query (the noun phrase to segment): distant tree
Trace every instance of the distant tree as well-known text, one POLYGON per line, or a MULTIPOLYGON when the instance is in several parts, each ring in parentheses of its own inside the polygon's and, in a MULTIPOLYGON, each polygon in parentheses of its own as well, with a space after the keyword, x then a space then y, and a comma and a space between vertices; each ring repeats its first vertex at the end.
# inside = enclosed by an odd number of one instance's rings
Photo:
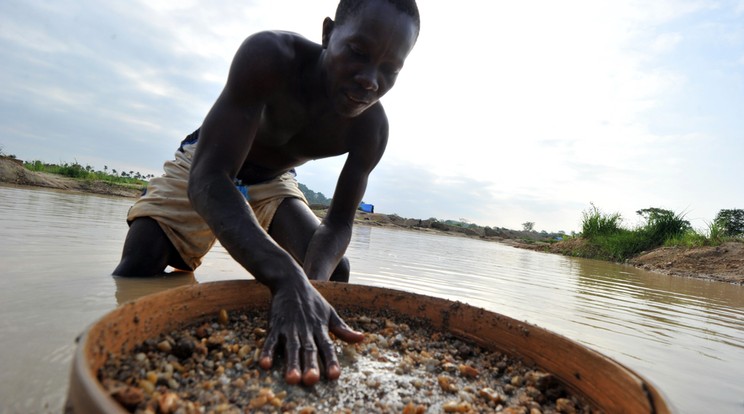
POLYGON ((330 205, 331 201, 330 199, 326 198, 326 196, 319 192, 312 191, 308 187, 301 183, 299 183, 299 187, 302 192, 310 204, 318 204, 327 206, 330 205))
POLYGON ((744 234, 744 210, 740 209, 721 209, 718 213, 714 221, 714 224, 722 228, 726 236, 736 236, 744 234))
POLYGON ((669 210, 652 207, 636 211, 640 215, 646 219, 646 223, 641 227, 638 230, 648 242, 648 247, 656 247, 661 245, 671 239, 681 236, 691 229, 690 222, 684 219, 684 213, 677 214, 669 210))
POLYGON ((523 229, 523 230, 527 232, 531 232, 534 231, 535 222, 524 222, 526 223, 522 223, 523 229))
POLYGON ((636 211, 636 213, 644 218, 649 221, 653 221, 658 219, 662 217, 673 216, 675 215, 673 211, 665 209, 652 207, 641 209, 636 211))
POLYGON ((671 221, 678 224, 682 230, 691 228, 689 221, 683 219, 684 214, 677 214, 670 210, 653 207, 637 210, 636 213, 646 219, 648 225, 653 225, 657 223, 671 221))

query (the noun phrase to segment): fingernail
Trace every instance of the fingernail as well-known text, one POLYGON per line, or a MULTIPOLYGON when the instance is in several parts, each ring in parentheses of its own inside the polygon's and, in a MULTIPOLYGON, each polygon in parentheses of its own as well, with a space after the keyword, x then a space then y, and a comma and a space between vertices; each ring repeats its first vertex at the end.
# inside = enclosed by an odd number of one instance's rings
POLYGON ((295 385, 299 383, 302 379, 300 372, 296 369, 292 369, 288 371, 287 372, 285 376, 285 380, 288 384, 293 385, 295 385))

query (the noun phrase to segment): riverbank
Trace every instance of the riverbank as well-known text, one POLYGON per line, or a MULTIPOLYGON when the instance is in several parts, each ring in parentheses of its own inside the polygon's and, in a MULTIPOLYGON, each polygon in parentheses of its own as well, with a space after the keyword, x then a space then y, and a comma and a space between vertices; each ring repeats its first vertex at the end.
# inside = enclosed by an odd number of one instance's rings
POLYGON ((77 179, 49 173, 30 171, 24 167, 22 161, 7 157, 0 157, 0 182, 17 185, 41 187, 71 191, 123 197, 136 197, 142 194, 142 187, 115 183, 98 180, 77 179))
MULTIPOLYGON (((744 242, 730 241, 717 246, 687 247, 676 246, 672 247, 660 247, 640 254, 628 260, 626 264, 661 274, 744 285, 744 242)), ((568 239, 568 240, 549 244, 543 243, 527 244, 521 243, 516 246, 533 250, 569 256, 576 256, 575 251, 585 251, 586 240, 578 238, 568 239)))
MULTIPOLYGON (((717 246, 689 247, 660 247, 641 254, 629 260, 626 264, 661 274, 744 285, 744 242, 730 241, 717 246)), ((568 256, 576 256, 575 251, 585 240, 578 238, 570 238, 564 241, 548 241, 539 239, 539 233, 501 229, 479 228, 459 228, 425 220, 407 219, 393 215, 373 214, 358 212, 355 220, 356 224, 400 228, 416 231, 438 233, 498 242, 525 249, 568 256)), ((321 217, 324 212, 315 212, 321 217)))
MULTIPOLYGON (((728 242, 718 246, 696 247, 662 247, 639 255, 629 260, 628 264, 657 273, 744 285, 744 242, 728 242)), ((395 215, 358 212, 355 221, 359 225, 399 228, 422 232, 474 238, 504 243, 515 247, 571 256, 582 239, 572 239, 556 242, 549 242, 540 233, 476 226, 469 227, 449 225, 435 220, 426 220, 405 218, 395 215)), ((91 180, 80 180, 47 173, 33 172, 25 169, 20 161, 5 157, 0 157, 0 182, 24 186, 33 186, 114 196, 135 198, 141 194, 142 189, 120 184, 91 180)), ((325 209, 318 207, 313 210, 320 217, 324 217, 325 209)))

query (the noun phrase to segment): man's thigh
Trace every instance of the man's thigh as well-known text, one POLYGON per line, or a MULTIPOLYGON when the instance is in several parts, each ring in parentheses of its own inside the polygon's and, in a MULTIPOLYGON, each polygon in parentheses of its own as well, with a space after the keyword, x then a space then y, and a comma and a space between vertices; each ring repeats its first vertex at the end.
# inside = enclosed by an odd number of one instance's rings
POLYGON ((121 261, 112 274, 120 276, 150 276, 162 273, 168 265, 184 270, 188 270, 188 268, 156 220, 149 217, 142 217, 134 220, 131 224, 124 244, 121 261))
MULTIPOLYGON (((305 203, 295 198, 287 198, 280 205, 276 212, 269 230, 269 234, 280 246, 286 250, 302 265, 310 242, 320 223, 319 219, 305 203)), ((348 258, 343 257, 330 277, 330 281, 341 282, 349 282, 350 266, 348 258)))
POLYGON ((278 244, 292 255, 300 264, 304 263, 305 254, 312 237, 321 222, 308 206, 302 200, 295 198, 285 198, 277 209, 269 229, 269 234, 278 244))

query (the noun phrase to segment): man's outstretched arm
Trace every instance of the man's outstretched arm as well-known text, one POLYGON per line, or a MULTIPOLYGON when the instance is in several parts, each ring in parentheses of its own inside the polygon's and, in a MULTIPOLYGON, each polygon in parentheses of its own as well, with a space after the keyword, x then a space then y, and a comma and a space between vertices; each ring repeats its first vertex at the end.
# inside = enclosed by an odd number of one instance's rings
POLYGON ((270 331, 263 349, 260 365, 268 369, 272 364, 275 349, 280 342, 284 343, 287 359, 286 381, 293 384, 301 382, 310 385, 319 380, 318 351, 325 364, 328 378, 335 379, 341 372, 328 330, 346 341, 360 341, 364 336, 350 329, 310 283, 304 272, 289 254, 280 247, 261 229, 252 211, 234 185, 233 180, 248 154, 256 134, 264 104, 264 99, 277 81, 279 62, 272 61, 276 48, 270 39, 248 39, 236 56, 225 88, 203 123, 189 181, 189 197, 195 210, 202 216, 226 250, 260 282, 272 291, 270 331), (263 59, 249 59, 259 54, 263 59))
POLYGON ((315 232, 306 252, 303 268, 310 279, 327 281, 343 256, 350 242, 355 215, 366 190, 369 175, 380 160, 387 144, 388 126, 382 107, 378 105, 365 114, 366 122, 360 123, 359 132, 351 139, 352 143, 347 159, 339 177, 328 213, 315 232))

